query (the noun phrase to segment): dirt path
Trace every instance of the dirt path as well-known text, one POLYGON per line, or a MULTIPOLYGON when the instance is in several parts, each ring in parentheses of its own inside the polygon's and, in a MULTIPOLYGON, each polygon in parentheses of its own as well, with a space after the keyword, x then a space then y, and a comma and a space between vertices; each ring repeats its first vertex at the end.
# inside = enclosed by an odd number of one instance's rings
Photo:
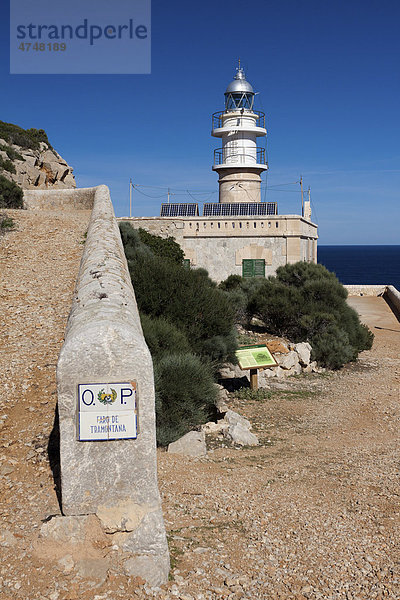
POLYGON ((3 393, 0 402, 1 443, 0 472, 0 599, 101 600, 121 598, 240 599, 349 599, 400 598, 399 498, 399 439, 400 325, 381 299, 358 299, 358 309, 373 328, 379 322, 373 349, 338 373, 295 378, 272 384, 269 399, 250 403, 231 398, 231 406, 250 419, 261 441, 260 447, 240 449, 224 447, 222 441, 203 459, 182 458, 159 451, 159 479, 173 562, 172 581, 160 591, 111 574, 105 584, 94 591, 73 573, 60 572, 53 563, 40 562, 33 556, 32 547, 42 520, 59 511, 46 449, 53 422, 55 405, 55 366, 62 339, 82 247, 81 243, 89 215, 84 213, 71 215, 15 212, 19 229, 0 240, 0 332, 1 336, 0 376, 3 393))
POLYGON ((43 568, 35 569, 30 556, 31 544, 43 519, 59 510, 47 454, 49 436, 53 426, 56 397, 55 369, 63 338, 83 246, 83 241, 90 215, 87 211, 68 213, 19 211, 7 210, 7 214, 16 221, 16 229, 0 238, 0 389, 0 431, 1 435, 0 472, 0 599, 14 598, 43 597, 44 591, 55 584, 42 574, 43 568))
POLYGON ((399 497, 400 333, 400 325, 380 298, 358 300, 358 306, 376 335, 373 350, 364 353, 357 362, 334 374, 293 378, 285 384, 275 384, 270 399, 260 402, 232 402, 232 407, 251 420, 262 442, 260 447, 241 451, 222 449, 197 462, 174 459, 165 454, 160 456, 161 478, 165 510, 172 532, 180 575, 184 577, 178 589, 202 590, 204 597, 363 599, 400 597, 399 497), (374 329, 375 319, 384 329, 374 329))

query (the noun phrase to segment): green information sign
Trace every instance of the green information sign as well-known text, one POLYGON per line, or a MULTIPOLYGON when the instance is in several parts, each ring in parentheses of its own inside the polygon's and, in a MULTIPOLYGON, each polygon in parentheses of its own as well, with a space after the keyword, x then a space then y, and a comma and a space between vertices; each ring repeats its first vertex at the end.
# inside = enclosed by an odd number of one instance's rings
POLYGON ((243 346, 238 349, 235 354, 238 359, 240 368, 244 370, 247 369, 255 369, 267 367, 277 366, 277 363, 266 345, 254 345, 252 346, 243 346))

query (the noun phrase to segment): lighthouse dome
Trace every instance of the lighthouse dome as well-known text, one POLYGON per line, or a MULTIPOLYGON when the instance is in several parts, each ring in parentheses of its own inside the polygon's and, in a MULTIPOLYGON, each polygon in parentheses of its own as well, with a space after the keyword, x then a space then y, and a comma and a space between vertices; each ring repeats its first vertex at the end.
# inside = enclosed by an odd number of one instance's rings
POLYGON ((245 74, 242 68, 239 67, 235 76, 232 82, 228 86, 226 90, 225 94, 234 93, 247 93, 254 94, 253 88, 250 83, 246 79, 245 74))
POLYGON ((243 69, 240 67, 240 63, 233 81, 228 86, 225 93, 225 109, 229 111, 242 110, 252 110, 255 94, 251 85, 246 79, 243 69))

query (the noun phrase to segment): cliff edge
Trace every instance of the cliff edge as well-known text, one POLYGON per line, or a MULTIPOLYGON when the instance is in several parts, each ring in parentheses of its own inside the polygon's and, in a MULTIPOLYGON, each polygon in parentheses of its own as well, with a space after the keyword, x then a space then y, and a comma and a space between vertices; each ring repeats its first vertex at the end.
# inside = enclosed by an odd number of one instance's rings
POLYGON ((73 169, 58 153, 51 145, 44 130, 30 129, 25 130, 19 126, 0 121, 0 175, 15 183, 23 189, 45 189, 49 188, 70 189, 76 187, 73 169))

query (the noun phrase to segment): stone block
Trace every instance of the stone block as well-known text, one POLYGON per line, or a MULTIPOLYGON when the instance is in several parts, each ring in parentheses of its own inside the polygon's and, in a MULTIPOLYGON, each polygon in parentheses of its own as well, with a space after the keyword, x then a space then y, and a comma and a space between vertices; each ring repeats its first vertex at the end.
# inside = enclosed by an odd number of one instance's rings
POLYGON ((234 443, 243 446, 254 446, 259 444, 258 438, 254 434, 249 431, 249 429, 239 422, 229 426, 224 432, 224 436, 230 440, 234 443))
POLYGON ((311 353, 312 348, 310 344, 306 342, 300 342, 302 343, 297 343, 295 346, 295 350, 298 354, 301 365, 305 366, 309 365, 310 361, 311 353))
POLYGON ((282 369, 287 370, 292 369, 299 361, 298 353, 292 350, 287 354, 282 356, 279 361, 279 365, 282 369))
POLYGON ((153 587, 163 584, 167 579, 170 566, 169 555, 165 554, 163 557, 159 557, 158 560, 153 555, 145 555, 132 557, 125 562, 124 566, 126 575, 129 576, 140 577, 149 583, 153 587))
POLYGON ((239 424, 243 427, 249 429, 252 427, 250 422, 246 419, 237 413, 231 410, 228 410, 225 415, 223 421, 229 425, 234 425, 239 424))
POLYGON ((168 449, 168 453, 179 454, 195 457, 202 456, 206 455, 206 451, 205 436, 204 431, 191 431, 186 434, 182 437, 174 442, 169 444, 168 449))

